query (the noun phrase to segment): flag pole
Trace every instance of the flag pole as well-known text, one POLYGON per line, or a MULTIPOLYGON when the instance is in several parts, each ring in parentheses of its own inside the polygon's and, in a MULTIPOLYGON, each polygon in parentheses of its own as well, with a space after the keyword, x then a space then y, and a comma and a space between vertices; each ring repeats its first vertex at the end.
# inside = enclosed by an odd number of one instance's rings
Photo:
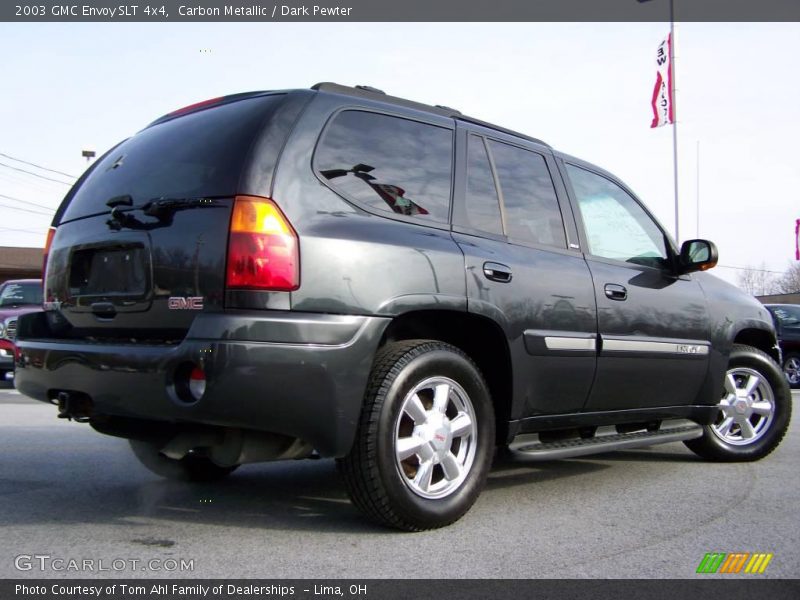
POLYGON ((696 220, 696 237, 700 239, 700 140, 697 140, 696 145, 696 220))
POLYGON ((679 235, 679 211, 678 188, 678 155, 677 132, 677 115, 675 99, 675 89, 676 75, 675 60, 674 11, 674 5, 673 0, 669 0, 670 4, 670 45, 669 43, 671 77, 670 78, 670 105, 672 110, 673 140, 673 160, 674 182, 674 201, 675 223, 675 239, 676 243, 680 244, 679 235))

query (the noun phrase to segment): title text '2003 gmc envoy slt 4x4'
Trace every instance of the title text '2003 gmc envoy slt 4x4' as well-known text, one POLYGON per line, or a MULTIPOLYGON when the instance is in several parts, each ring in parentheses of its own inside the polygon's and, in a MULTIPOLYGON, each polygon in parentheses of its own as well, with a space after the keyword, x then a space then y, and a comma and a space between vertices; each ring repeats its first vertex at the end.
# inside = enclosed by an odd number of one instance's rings
POLYGON ((43 311, 19 318, 16 385, 25 395, 58 405, 59 415, 87 423, 100 432, 129 439, 135 455, 148 469, 168 477, 208 480, 226 475, 245 462, 335 456, 353 503, 376 521, 407 531, 445 526, 462 516, 477 498, 498 445, 543 460, 680 440, 705 459, 732 461, 761 459, 778 445, 789 425, 791 402, 771 319, 763 305, 703 271, 715 265, 718 251, 708 240, 689 240, 679 249, 638 199, 615 176, 537 140, 463 115, 456 110, 390 97, 379 90, 325 83, 306 90, 246 93, 211 100, 165 115, 97 160, 68 193, 53 222, 47 247, 43 311))

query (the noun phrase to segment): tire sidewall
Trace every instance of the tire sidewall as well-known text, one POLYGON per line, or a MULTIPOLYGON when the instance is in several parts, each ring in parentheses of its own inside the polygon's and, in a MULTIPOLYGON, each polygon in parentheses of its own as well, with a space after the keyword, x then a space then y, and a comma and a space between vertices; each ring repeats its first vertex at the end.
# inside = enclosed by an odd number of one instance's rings
POLYGON ((394 501, 397 514, 406 520, 426 527, 433 527, 456 520, 465 513, 474 502, 481 490, 490 466, 494 437, 494 417, 489 392, 477 368, 465 357, 455 350, 448 350, 440 347, 420 353, 408 361, 395 376, 388 375, 379 393, 383 398, 377 424, 377 452, 379 476, 389 495, 394 501), (414 493, 403 481, 395 461, 395 435, 397 419, 405 396, 420 382, 434 376, 448 377, 458 383, 467 394, 474 410, 477 430, 477 446, 472 466, 469 473, 458 489, 446 497, 438 499, 426 499, 414 493))
POLYGON ((709 443, 715 446, 722 452, 741 460, 756 459, 768 454, 780 441, 786 428, 791 414, 791 391, 781 368, 767 356, 742 349, 735 349, 731 354, 726 373, 732 369, 741 368, 748 368, 757 372, 772 388, 775 412, 767 432, 760 438, 751 444, 741 446, 726 443, 711 430, 712 425, 707 426, 706 438, 709 443))

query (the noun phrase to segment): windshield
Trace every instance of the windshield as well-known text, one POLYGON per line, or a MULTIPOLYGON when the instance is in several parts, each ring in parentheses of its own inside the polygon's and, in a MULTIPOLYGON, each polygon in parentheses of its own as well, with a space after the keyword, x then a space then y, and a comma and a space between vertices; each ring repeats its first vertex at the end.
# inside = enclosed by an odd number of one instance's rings
POLYGON ((0 288, 0 307, 18 306, 25 305, 42 305, 42 288, 41 283, 35 282, 24 282, 20 283, 12 282, 8 282, 0 288))
POLYGON ((787 306, 776 306, 771 309, 776 318, 785 326, 796 326, 800 325, 800 305, 791 305, 787 306))

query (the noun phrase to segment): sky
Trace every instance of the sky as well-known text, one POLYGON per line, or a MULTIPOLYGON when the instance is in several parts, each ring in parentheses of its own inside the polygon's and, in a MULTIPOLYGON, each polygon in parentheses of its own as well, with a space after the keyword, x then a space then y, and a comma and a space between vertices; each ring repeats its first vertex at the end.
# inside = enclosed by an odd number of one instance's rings
MULTIPOLYGON (((52 213, 69 187, 8 168, 23 169, 68 183, 72 178, 31 167, 8 156, 78 177, 87 166, 82 149, 102 152, 165 113, 200 100, 243 91, 310 87, 320 81, 371 85, 396 96, 453 107, 466 114, 541 138, 557 149, 595 163, 620 177, 648 206, 670 233, 674 233, 672 127, 650 128, 656 49, 669 30, 669 23, 471 23, 461 24, 377 23, 127 24, 113 23, 0 24, 1 83, 0 88, 0 246, 42 246, 52 213)), ((795 59, 800 23, 677 23, 675 29, 680 241, 702 236, 717 243, 721 258, 715 274, 735 284, 738 267, 755 266, 782 273, 794 259, 794 223, 800 216, 799 120, 795 114, 800 88, 795 59)))

